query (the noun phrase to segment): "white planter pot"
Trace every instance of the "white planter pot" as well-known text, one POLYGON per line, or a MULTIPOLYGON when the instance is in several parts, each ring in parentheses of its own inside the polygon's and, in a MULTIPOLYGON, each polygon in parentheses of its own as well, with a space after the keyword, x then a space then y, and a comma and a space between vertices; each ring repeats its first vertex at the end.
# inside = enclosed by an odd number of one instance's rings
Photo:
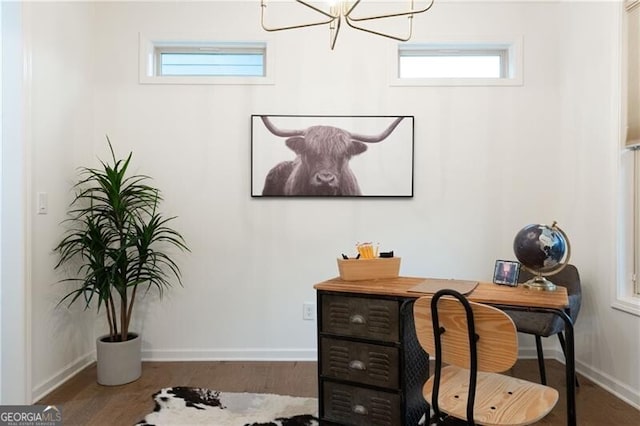
POLYGON ((97 350, 97 380, 100 385, 113 386, 129 383, 138 379, 141 375, 141 339, 139 335, 134 333, 129 333, 129 336, 135 336, 131 339, 123 342, 108 342, 109 336, 102 336, 96 340, 97 350))

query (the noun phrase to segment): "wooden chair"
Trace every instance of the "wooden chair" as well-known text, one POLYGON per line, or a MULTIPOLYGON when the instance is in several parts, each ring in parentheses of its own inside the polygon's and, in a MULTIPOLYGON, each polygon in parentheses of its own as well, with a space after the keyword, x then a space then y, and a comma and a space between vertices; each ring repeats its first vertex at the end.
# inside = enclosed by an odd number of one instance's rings
POLYGON ((418 340, 427 353, 435 356, 435 373, 428 379, 423 388, 423 397, 429 402, 434 413, 429 424, 443 424, 454 418, 462 420, 471 425, 526 425, 536 422, 548 414, 558 401, 558 393, 554 388, 497 373, 510 369, 517 359, 518 347, 516 327, 508 315, 499 309, 486 305, 467 301, 464 296, 452 289, 439 290, 435 295, 418 298, 414 306, 414 316, 418 340))

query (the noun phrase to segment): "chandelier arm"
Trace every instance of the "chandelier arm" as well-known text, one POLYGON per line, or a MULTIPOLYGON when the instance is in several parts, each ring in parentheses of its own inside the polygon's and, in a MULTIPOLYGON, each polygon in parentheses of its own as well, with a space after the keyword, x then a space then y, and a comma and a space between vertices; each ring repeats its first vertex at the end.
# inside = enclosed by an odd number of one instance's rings
POLYGON ((428 11, 433 5, 435 0, 431 0, 429 4, 423 8, 419 9, 412 9, 408 11, 381 15, 372 16, 364 17, 351 17, 351 14, 355 8, 360 2, 360 0, 357 0, 352 6, 345 14, 346 21, 352 21, 357 22, 371 20, 388 18, 405 16, 410 15, 419 14, 428 11))
POLYGON ((295 0, 299 3, 310 8, 323 15, 329 18, 327 20, 309 23, 280 27, 268 27, 265 23, 265 10, 267 6, 266 0, 261 0, 261 25, 264 30, 270 32, 302 28, 305 28, 329 24, 339 18, 339 16, 334 16, 302 0, 295 0))
POLYGON ((330 50, 334 50, 338 35, 341 25, 341 20, 339 15, 337 19, 337 24, 335 30, 333 28, 330 34, 330 50))
POLYGON ((291 26, 279 27, 269 27, 265 26, 263 19, 262 21, 261 19, 262 29, 268 32, 275 32, 285 30, 304 28, 329 24, 332 20, 330 21, 313 23, 296 25, 291 26))
POLYGON ((358 5, 361 1, 362 0, 357 0, 345 11, 344 12, 344 16, 348 17, 352 12, 358 5))
POLYGON ((330 25, 330 49, 334 49, 341 26, 342 17, 344 16, 348 26, 357 30, 398 41, 404 42, 408 41, 412 37, 413 27, 413 15, 422 13, 428 11, 433 5, 436 0, 429 0, 427 6, 420 8, 414 8, 414 0, 410 0, 408 11, 373 16, 359 17, 351 17, 352 13, 361 2, 361 0, 356 0, 352 2, 341 2, 341 6, 337 7, 331 7, 329 12, 325 11, 305 0, 294 0, 298 3, 326 17, 326 20, 301 24, 278 27, 269 27, 265 22, 265 10, 267 6, 267 0, 261 0, 261 25, 264 31, 272 32, 326 25, 330 25), (397 17, 402 17, 407 16, 409 20, 409 24, 408 35, 403 36, 386 33, 363 27, 358 25, 358 22, 397 17))
MULTIPOLYGON (((334 15, 319 8, 311 4, 304 0, 295 0, 296 2, 301 4, 321 14, 334 19, 338 17, 339 17, 339 13, 335 15, 334 15)), ((263 3, 266 0, 262 0, 263 3)))
POLYGON ((346 20, 347 24, 352 28, 365 32, 376 35, 403 42, 410 40, 412 33, 412 25, 413 23, 411 18, 410 20, 409 33, 405 36, 398 36, 377 31, 362 27, 356 25, 351 22, 351 19, 347 17, 346 20))

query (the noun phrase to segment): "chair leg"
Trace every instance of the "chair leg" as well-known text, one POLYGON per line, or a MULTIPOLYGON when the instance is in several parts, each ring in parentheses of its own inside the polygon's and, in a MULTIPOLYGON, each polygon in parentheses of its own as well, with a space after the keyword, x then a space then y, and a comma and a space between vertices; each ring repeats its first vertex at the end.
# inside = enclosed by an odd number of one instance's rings
POLYGON ((546 374, 544 362, 544 356, 542 346, 541 336, 535 335, 537 355, 538 357, 538 361, 540 376, 541 384, 546 385, 546 374))
MULTIPOLYGON (((559 331, 558 336, 562 350, 563 350, 563 354, 565 357, 565 363, 566 361, 566 345, 563 333, 559 331)), ((579 383, 577 375, 575 377, 575 386, 578 387, 580 386, 579 383)))

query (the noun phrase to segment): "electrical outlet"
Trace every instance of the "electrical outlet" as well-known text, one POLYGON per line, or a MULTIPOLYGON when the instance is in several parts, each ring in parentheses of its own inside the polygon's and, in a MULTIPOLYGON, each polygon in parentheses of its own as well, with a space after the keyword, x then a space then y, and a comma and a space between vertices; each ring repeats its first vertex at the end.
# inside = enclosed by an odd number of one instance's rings
POLYGON ((303 320, 315 320, 316 316, 316 312, 315 303, 308 302, 304 302, 306 303, 303 303, 303 320))

